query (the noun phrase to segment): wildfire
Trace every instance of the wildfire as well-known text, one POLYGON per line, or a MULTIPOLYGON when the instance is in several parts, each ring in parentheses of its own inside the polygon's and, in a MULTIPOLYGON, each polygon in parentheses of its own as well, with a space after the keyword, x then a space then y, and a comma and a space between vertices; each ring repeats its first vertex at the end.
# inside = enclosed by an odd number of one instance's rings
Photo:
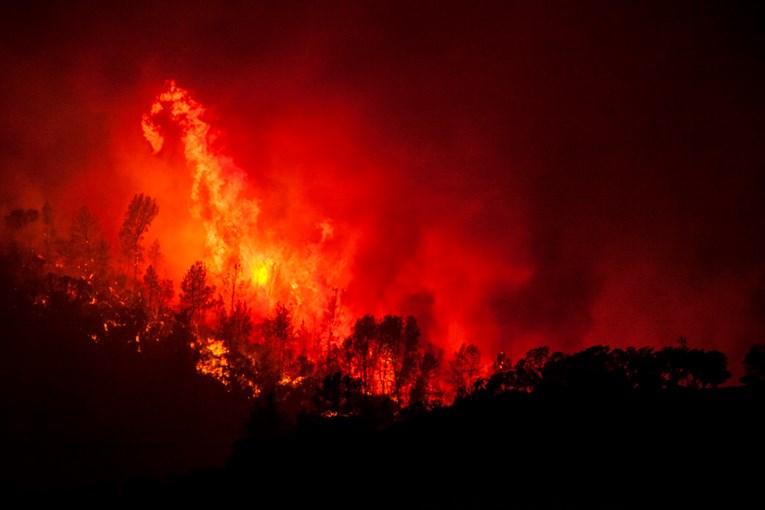
POLYGON ((260 211, 259 202, 245 195, 249 191, 246 172, 235 165, 231 158, 213 149, 211 127, 204 118, 205 108, 173 81, 168 81, 164 90, 156 99, 142 119, 143 133, 156 155, 164 145, 163 123, 172 122, 180 128, 185 158, 192 173, 191 214, 203 225, 206 250, 205 262, 211 274, 227 282, 228 288, 241 289, 240 299, 247 300, 255 312, 265 315, 279 302, 289 307, 295 320, 315 325, 324 315, 328 299, 340 284, 332 279, 338 276, 338 261, 326 256, 324 247, 334 239, 335 228, 329 219, 315 225, 318 241, 308 242, 301 246, 291 246, 274 242, 268 228, 259 224, 260 211))
POLYGON ((272 264, 268 261, 253 261, 252 266, 252 281, 259 286, 263 287, 267 285, 271 271, 272 264))
POLYGON ((221 340, 213 338, 208 338, 199 341, 200 360, 198 361, 197 370, 202 373, 209 375, 221 381, 225 381, 228 365, 226 355, 229 351, 221 340))

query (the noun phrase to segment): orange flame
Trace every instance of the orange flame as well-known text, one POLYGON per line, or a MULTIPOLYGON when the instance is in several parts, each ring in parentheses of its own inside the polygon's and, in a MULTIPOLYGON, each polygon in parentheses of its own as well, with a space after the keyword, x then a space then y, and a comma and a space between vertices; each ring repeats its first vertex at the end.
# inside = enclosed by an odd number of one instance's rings
POLYGON ((185 158, 192 172, 191 214, 203 224, 206 249, 206 263, 211 274, 227 282, 228 288, 240 288, 246 295, 239 297, 250 302, 253 309, 265 316, 279 301, 291 310, 295 324, 305 321, 308 325, 317 325, 323 316, 327 301, 337 287, 342 287, 337 280, 339 265, 337 260, 325 260, 324 246, 333 239, 335 227, 329 219, 316 225, 320 240, 295 249, 272 242, 266 233, 258 224, 260 209, 256 200, 247 197, 247 174, 235 165, 230 158, 217 152, 211 145, 211 127, 204 119, 205 110, 187 91, 179 87, 171 79, 142 120, 143 133, 156 155, 164 145, 161 123, 166 119, 180 127, 185 158))

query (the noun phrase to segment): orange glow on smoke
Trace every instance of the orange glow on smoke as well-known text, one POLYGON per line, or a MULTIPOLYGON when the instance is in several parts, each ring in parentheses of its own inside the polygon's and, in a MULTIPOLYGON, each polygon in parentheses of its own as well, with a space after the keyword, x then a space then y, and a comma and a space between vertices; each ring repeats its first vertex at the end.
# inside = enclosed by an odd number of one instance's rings
MULTIPOLYGON (((169 81, 142 118, 143 135, 153 151, 156 163, 141 161, 143 171, 130 174, 146 176, 141 189, 156 190, 160 211, 157 227, 169 262, 185 260, 174 269, 177 283, 196 258, 204 261, 227 310, 234 299, 246 301, 256 322, 269 315, 280 302, 290 311, 294 328, 306 327, 311 333, 340 343, 350 335, 353 322, 364 315, 415 315, 426 339, 450 354, 463 343, 477 344, 488 360, 496 350, 513 351, 502 343, 504 335, 485 298, 497 283, 511 288, 522 286, 534 274, 520 257, 508 261, 506 253, 494 252, 463 237, 460 216, 440 215, 438 202, 418 193, 416 197, 400 198, 399 191, 413 185, 408 177, 387 177, 394 162, 371 158, 363 142, 355 143, 351 135, 359 122, 344 110, 278 117, 265 136, 252 142, 265 145, 272 156, 252 159, 250 154, 239 154, 251 163, 245 172, 224 149, 203 105, 173 81, 169 81), (188 181, 176 173, 179 164, 188 166, 188 181)), ((482 207, 461 196, 458 205, 466 209, 482 207)), ((519 356, 530 346, 518 345, 519 356)))
POLYGON ((268 228, 260 224, 260 208, 257 200, 247 195, 251 192, 246 173, 214 147, 215 138, 206 119, 204 107, 173 81, 168 81, 165 89, 156 99, 142 119, 143 134, 156 155, 160 153, 165 142, 163 131, 171 127, 179 127, 184 156, 191 173, 190 212, 194 219, 200 222, 205 245, 204 262, 223 296, 247 301, 255 313, 264 316, 280 301, 292 312, 294 325, 318 326, 335 288, 342 288, 347 277, 341 270, 346 264, 324 248, 334 239, 333 223, 328 218, 312 226, 316 235, 299 246, 291 246, 268 228))

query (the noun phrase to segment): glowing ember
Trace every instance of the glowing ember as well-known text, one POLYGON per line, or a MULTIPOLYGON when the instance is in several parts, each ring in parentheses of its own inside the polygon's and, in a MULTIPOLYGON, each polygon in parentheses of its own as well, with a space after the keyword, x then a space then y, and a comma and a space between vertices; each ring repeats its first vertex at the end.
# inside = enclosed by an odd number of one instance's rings
POLYGON ((228 366, 227 358, 228 350, 222 341, 214 338, 208 338, 199 341, 200 358, 196 367, 199 372, 209 375, 223 382, 226 382, 226 374, 228 366))

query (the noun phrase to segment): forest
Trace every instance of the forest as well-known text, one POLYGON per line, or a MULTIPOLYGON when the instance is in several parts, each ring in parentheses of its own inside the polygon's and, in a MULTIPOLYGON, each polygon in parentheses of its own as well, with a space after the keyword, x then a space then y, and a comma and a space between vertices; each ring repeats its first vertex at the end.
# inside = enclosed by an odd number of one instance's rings
POLYGON ((272 494, 290 504, 328 503, 337 506, 382 506, 395 503, 488 506, 531 499, 534 507, 583 505, 616 508, 644 506, 666 493, 690 501, 747 494, 756 488, 763 451, 762 389, 765 385, 765 344, 753 344, 743 361, 745 376, 733 381, 725 352, 695 348, 684 338, 665 348, 597 345, 565 354, 540 345, 516 360, 466 342, 452 353, 429 342, 413 316, 367 314, 353 319, 347 333, 337 326, 337 297, 328 296, 324 319, 317 326, 295 321, 290 303, 278 303, 264 315, 248 306, 234 262, 229 273, 214 276, 203 261, 196 261, 178 283, 161 273, 162 251, 158 240, 148 244, 147 233, 160 208, 153 197, 136 193, 126 210, 117 243, 112 243, 88 208, 82 207, 62 233, 52 207, 12 209, 5 214, 0 259, 0 349, 4 464, 3 487, 8 494, 86 498, 100 502, 191 501, 272 494))

